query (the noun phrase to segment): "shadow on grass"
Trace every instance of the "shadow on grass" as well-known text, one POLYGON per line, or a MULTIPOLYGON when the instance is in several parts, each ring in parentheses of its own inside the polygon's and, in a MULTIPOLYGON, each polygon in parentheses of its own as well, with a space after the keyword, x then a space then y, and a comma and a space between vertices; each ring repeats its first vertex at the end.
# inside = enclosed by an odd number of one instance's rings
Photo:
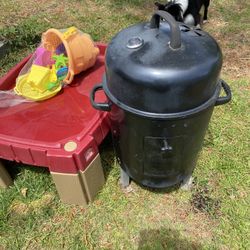
POLYGON ((207 148, 214 146, 214 134, 211 127, 210 126, 207 130, 205 138, 203 142, 203 147, 209 147, 207 148))
MULTIPOLYGON (((49 169, 45 167, 35 166, 25 164, 7 160, 1 159, 2 162, 5 168, 13 180, 14 180, 25 170, 31 171, 32 173, 36 173, 41 174, 50 175, 49 169)), ((111 135, 109 134, 100 146, 99 150, 100 150, 102 165, 104 169, 105 178, 107 179, 108 176, 113 167, 115 159, 112 141, 111 135)))
POLYGON ((173 229, 169 228, 162 228, 164 227, 157 229, 144 230, 140 232, 138 250, 146 250, 155 249, 159 250, 164 249, 180 249, 178 250, 184 249, 182 250, 201 249, 202 245, 198 243, 194 242, 191 241, 184 237, 177 231, 173 229))
POLYGON ((28 165, 20 163, 14 161, 2 160, 3 164, 6 168, 6 169, 10 175, 12 179, 14 179, 21 173, 22 169, 25 169, 33 171, 35 173, 44 173, 48 175, 49 175, 49 170, 45 167, 41 167, 28 165))
POLYGON ((113 146, 111 133, 109 133, 100 146, 99 149, 101 157, 102 164, 104 171, 106 181, 111 171, 114 166, 115 162, 115 155, 113 146))
POLYGON ((144 186, 139 183, 134 182, 137 183, 135 184, 141 187, 142 189, 152 192, 156 194, 161 194, 170 193, 178 190, 179 188, 180 190, 180 185, 181 183, 176 184, 172 186, 164 188, 153 188, 144 186))

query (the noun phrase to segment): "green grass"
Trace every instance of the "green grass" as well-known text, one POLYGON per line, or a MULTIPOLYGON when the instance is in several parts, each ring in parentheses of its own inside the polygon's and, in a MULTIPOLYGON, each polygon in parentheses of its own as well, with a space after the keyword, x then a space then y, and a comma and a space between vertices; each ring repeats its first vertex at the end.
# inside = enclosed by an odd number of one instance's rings
MULTIPOLYGON (((250 204, 249 193, 249 126, 250 122, 249 107, 249 36, 245 33, 249 32, 249 22, 250 10, 248 1, 224 0, 213 0, 211 4, 209 15, 209 23, 204 26, 220 43, 224 56, 222 78, 230 84, 233 94, 233 99, 230 104, 216 107, 214 111, 194 175, 196 184, 191 192, 176 190, 169 192, 159 192, 141 187, 132 182, 133 192, 123 193, 118 185, 119 171, 109 139, 102 146, 102 160, 107 177, 105 185, 94 201, 86 207, 61 204, 51 177, 46 169, 8 163, 8 168, 14 176, 14 185, 8 189, 0 191, 0 249, 144 249, 249 249, 250 222, 248 209, 250 204)), ((129 25, 149 19, 153 9, 153 1, 132 0, 128 1, 89 1, 41 1, 40 5, 33 1, 0 1, 0 6, 4 13, 0 18, 0 33, 11 40, 12 52, 0 61, 0 74, 3 74, 30 52, 38 42, 37 38, 46 27, 64 28, 73 25, 91 34, 93 39, 108 42, 115 33, 129 25)))

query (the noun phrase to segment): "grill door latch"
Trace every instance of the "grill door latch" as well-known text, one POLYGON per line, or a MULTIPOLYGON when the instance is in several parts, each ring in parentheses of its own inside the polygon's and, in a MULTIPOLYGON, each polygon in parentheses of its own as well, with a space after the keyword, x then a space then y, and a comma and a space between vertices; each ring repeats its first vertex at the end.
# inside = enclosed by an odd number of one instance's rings
POLYGON ((163 152, 167 152, 172 151, 173 147, 172 149, 172 146, 169 145, 166 139, 164 139, 163 142, 164 146, 162 147, 161 148, 162 153, 163 152))

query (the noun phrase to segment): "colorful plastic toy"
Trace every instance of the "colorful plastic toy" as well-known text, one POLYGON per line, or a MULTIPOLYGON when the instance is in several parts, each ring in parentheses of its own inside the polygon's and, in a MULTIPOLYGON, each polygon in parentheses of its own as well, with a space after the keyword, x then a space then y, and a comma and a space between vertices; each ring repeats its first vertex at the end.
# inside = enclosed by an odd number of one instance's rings
POLYGON ((73 26, 69 28, 63 33, 63 39, 67 40, 67 39, 71 37, 75 34, 77 33, 77 28, 73 26))
POLYGON ((68 72, 66 77, 63 82, 67 84, 71 83, 73 79, 74 75, 75 75, 85 70, 94 65, 97 57, 99 53, 99 49, 95 46, 92 40, 89 35, 80 32, 74 27, 70 27, 72 28, 67 29, 64 33, 56 29, 50 29, 42 35, 42 46, 49 51, 53 53, 55 52, 59 45, 63 43, 65 48, 68 59, 68 72))
POLYGON ((66 55, 66 51, 64 46, 62 42, 61 45, 60 43, 56 49, 56 53, 57 55, 62 54, 66 55))
POLYGON ((84 34, 74 27, 71 27, 65 31, 61 31, 54 29, 50 29, 42 35, 42 43, 35 52, 34 55, 21 71, 16 81, 16 86, 14 90, 17 94, 31 100, 38 101, 44 100, 50 98, 59 92, 64 84, 68 84, 72 82, 74 75, 83 71, 94 65, 97 57, 99 53, 99 49, 94 44, 89 35, 84 34))
POLYGON ((57 86, 61 83, 58 81, 56 82, 49 82, 47 86, 47 90, 53 91, 54 88, 59 87, 57 86))
POLYGON ((44 47, 40 47, 36 49, 35 54, 35 58, 33 63, 36 65, 45 66, 45 67, 49 65, 53 65, 55 61, 52 59, 52 55, 51 51, 49 51, 43 48, 44 47))
POLYGON ((32 65, 30 73, 27 76, 27 82, 32 88, 36 88, 40 90, 40 91, 44 91, 46 89, 44 88, 46 84, 50 79, 50 74, 51 72, 49 68, 44 67, 36 65, 32 65))
POLYGON ((55 95, 61 90, 62 86, 62 85, 57 82, 57 78, 55 70, 55 67, 52 67, 52 69, 36 65, 32 65, 31 70, 29 73, 23 75, 18 77, 18 79, 15 89, 14 87, 15 92, 19 95, 21 95, 28 99, 36 101, 41 101, 50 98, 55 95))
POLYGON ((57 82, 58 78, 57 79, 57 74, 56 70, 55 65, 52 65, 50 79, 51 82, 57 82))
POLYGON ((64 79, 68 72, 68 66, 67 68, 66 66, 61 68, 56 72, 57 78, 59 78, 59 79, 63 77, 64 79))
POLYGON ((66 67, 68 63, 68 58, 63 55, 65 54, 61 54, 59 55, 53 55, 52 57, 55 61, 55 67, 57 70, 61 68, 62 67, 66 67))

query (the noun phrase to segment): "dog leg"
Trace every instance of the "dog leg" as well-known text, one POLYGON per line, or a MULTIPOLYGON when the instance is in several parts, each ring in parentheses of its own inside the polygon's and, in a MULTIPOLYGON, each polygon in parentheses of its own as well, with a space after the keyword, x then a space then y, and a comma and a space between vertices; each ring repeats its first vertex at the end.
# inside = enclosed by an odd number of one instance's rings
POLYGON ((197 23, 196 28, 202 29, 203 27, 204 22, 203 15, 198 14, 200 15, 199 16, 197 20, 198 20, 197 23))
POLYGON ((205 5, 203 6, 205 6, 204 11, 204 19, 203 17, 204 22, 203 20, 204 23, 207 22, 208 16, 208 9, 210 2, 210 0, 206 0, 208 1, 205 1, 205 5))
POLYGON ((204 15, 203 22, 204 23, 208 22, 207 18, 208 12, 208 7, 205 7, 204 11, 204 15))

